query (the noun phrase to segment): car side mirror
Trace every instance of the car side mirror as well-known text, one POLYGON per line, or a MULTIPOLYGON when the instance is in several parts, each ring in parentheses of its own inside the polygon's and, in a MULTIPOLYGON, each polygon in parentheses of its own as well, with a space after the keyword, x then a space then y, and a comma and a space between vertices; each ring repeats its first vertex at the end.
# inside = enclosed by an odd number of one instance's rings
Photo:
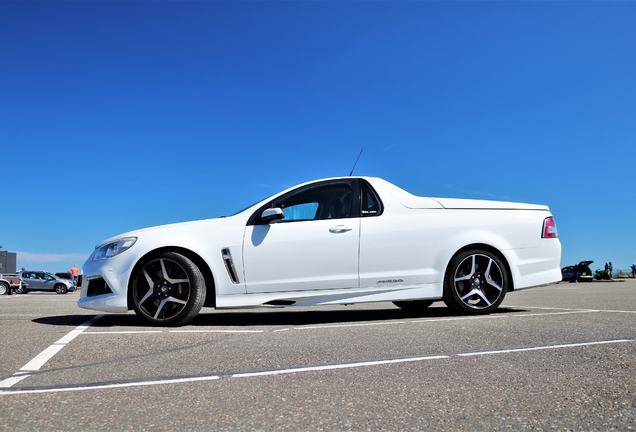
POLYGON ((268 208, 263 211, 260 218, 260 222, 264 224, 268 224, 274 221, 284 219, 284 214, 283 209, 278 207, 268 208))

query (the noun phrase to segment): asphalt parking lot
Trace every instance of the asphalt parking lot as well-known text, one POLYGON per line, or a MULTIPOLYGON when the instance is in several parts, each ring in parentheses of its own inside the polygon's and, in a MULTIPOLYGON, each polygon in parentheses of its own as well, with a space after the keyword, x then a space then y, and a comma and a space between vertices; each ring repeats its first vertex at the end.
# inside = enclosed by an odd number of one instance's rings
POLYGON ((418 316, 407 314, 388 303, 328 307, 223 311, 205 310, 189 325, 177 328, 149 327, 133 315, 97 314, 76 307, 77 294, 34 293, 0 297, 0 430, 502 430, 630 430, 636 427, 636 281, 629 279, 623 282, 563 283, 509 294, 497 313, 479 317, 456 316, 440 302, 418 316))

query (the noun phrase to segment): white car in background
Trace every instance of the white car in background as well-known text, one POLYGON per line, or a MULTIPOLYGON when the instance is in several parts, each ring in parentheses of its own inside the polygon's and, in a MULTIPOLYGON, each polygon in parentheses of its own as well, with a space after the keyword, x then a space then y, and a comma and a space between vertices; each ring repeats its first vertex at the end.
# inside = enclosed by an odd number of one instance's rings
POLYGON ((547 206, 516 203, 415 196, 382 179, 363 177, 344 177, 309 182, 284 191, 229 217, 159 226, 125 233, 100 243, 84 265, 79 307, 122 314, 131 309, 148 322, 159 325, 182 325, 193 319, 203 306, 219 308, 300 306, 389 301, 404 309, 421 310, 440 300, 456 311, 468 314, 484 314, 496 310, 508 292, 561 281, 560 259, 561 249, 554 220, 547 206))

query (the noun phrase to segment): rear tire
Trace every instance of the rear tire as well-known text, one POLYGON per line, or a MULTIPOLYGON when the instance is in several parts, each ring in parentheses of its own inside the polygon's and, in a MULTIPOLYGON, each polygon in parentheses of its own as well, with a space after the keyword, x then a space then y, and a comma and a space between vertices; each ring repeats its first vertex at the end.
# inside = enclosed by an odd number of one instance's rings
POLYGON ((500 258, 490 252, 482 250, 469 250, 456 255, 451 261, 446 272, 444 286, 444 302, 451 308, 462 313, 476 315, 489 313, 497 309, 505 297, 509 284, 509 276, 506 267, 500 258))
POLYGON ((3 282, 0 282, 0 295, 7 295, 10 293, 11 287, 7 284, 3 282))

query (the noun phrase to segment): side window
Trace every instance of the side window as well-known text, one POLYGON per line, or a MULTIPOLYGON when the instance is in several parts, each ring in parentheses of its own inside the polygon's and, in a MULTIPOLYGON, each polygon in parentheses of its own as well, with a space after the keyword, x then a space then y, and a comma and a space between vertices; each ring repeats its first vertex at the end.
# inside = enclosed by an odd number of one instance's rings
POLYGON ((313 220, 335 219, 351 217, 351 202, 352 198, 350 181, 339 181, 318 185, 313 185, 293 192, 276 202, 275 206, 283 209, 284 217, 280 222, 304 221, 313 220))
POLYGON ((361 186, 362 201, 361 206, 361 217, 376 216, 382 214, 382 205, 378 197, 371 187, 364 181, 361 186))
POLYGON ((303 220, 312 220, 316 219, 317 211, 318 213, 319 203, 317 202, 307 202, 288 206, 284 209, 285 217, 283 220, 292 220, 296 221, 303 220))

